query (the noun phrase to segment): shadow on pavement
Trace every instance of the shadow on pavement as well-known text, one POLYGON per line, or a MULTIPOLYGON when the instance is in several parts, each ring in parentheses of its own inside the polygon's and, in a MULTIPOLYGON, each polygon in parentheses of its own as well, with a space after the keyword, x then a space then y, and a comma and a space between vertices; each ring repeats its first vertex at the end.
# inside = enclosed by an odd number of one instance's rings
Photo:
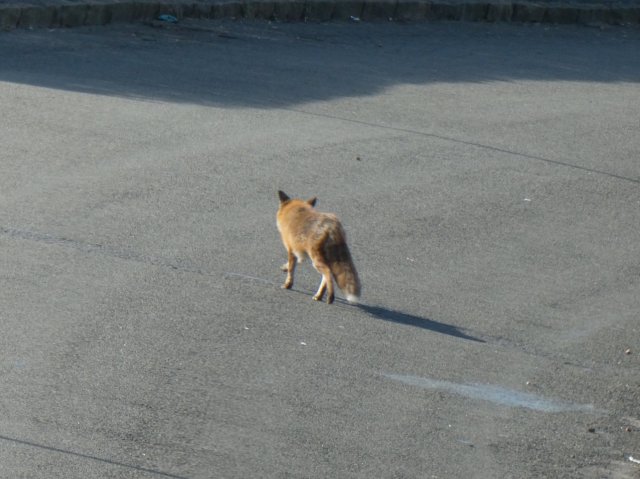
MULTIPOLYGON (((384 307, 361 304, 356 304, 350 303, 342 298, 336 297, 334 305, 328 307, 337 307, 347 309, 358 309, 364 312, 372 318, 386 321, 402 325, 412 326, 430 331, 439 333, 462 339, 483 343, 487 342, 467 334, 457 327, 449 324, 440 322, 427 318, 384 307)), ((288 291, 311 297, 313 296, 313 292, 293 288, 288 291)))
POLYGON ((212 21, 193 25, 183 24, 169 28, 159 28, 138 24, 93 28, 1 32, 4 55, 0 71, 0 81, 26 84, 49 88, 128 98, 217 106, 247 106, 259 108, 285 108, 316 101, 373 95, 397 85, 415 85, 444 82, 482 82, 525 80, 544 81, 640 82, 640 63, 628 61, 635 57, 640 36, 634 31, 603 31, 573 26, 544 28, 524 25, 451 23, 401 24, 371 23, 285 24, 262 22, 212 21))
POLYGON ((461 330, 454 326, 418 316, 378 306, 373 306, 360 304, 356 306, 365 312, 369 315, 375 318, 399 324, 412 326, 447 335, 462 339, 484 343, 485 341, 466 334, 461 330))

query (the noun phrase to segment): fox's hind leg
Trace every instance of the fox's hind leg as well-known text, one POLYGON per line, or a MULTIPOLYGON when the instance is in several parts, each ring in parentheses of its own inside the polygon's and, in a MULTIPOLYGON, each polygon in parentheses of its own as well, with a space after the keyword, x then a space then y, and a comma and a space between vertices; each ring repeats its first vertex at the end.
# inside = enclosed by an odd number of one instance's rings
POLYGON ((324 276, 323 275, 321 282, 321 283, 317 292, 313 297, 313 299, 317 301, 321 301, 323 297, 326 290, 326 281, 324 276))
POLYGON ((313 299, 317 301, 321 301, 326 289, 327 293, 327 303, 330 304, 334 302, 334 291, 333 282, 330 269, 321 253, 315 251, 311 256, 313 264, 316 270, 322 274, 322 280, 319 289, 313 299))
POLYGON ((293 284, 294 273, 296 262, 296 257, 291 249, 287 249, 288 257, 288 261, 286 265, 283 265, 282 269, 287 272, 287 277, 284 284, 283 284, 282 288, 286 289, 290 289, 293 284))

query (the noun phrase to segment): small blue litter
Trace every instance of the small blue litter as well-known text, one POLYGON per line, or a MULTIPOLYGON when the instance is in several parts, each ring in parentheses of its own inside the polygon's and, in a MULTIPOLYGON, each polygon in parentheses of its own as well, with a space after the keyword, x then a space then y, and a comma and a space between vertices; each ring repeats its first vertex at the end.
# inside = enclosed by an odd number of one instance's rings
POLYGON ((167 14, 161 14, 163 15, 159 15, 158 20, 170 23, 177 23, 178 21, 177 17, 167 14))

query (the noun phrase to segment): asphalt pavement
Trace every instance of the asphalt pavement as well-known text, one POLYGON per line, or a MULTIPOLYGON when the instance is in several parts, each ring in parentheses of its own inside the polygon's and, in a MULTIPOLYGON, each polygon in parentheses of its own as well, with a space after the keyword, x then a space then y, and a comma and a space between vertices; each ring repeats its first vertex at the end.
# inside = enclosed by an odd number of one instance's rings
POLYGON ((640 32, 635 28, 467 23, 297 23, 184 20, 177 25, 137 24, 0 32, 0 259, 0 478, 602 478, 640 478, 640 244, 640 32), (352 306, 338 298, 332 306, 311 300, 320 278, 308 263, 300 265, 293 290, 281 290, 285 252, 275 227, 278 188, 300 198, 318 196, 318 208, 341 217, 363 285, 362 305, 352 306))

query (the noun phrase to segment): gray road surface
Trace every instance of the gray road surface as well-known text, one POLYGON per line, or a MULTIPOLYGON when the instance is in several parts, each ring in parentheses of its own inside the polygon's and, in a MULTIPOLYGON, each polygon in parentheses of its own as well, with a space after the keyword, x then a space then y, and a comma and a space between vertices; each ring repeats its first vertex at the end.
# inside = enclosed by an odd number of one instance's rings
POLYGON ((16 31, 0 35, 0 478, 640 478, 640 442, 640 34, 639 30, 470 24, 296 24, 188 22, 175 29, 135 25, 91 29, 16 31), (321 304, 310 300, 320 278, 308 264, 300 266, 294 291, 282 291, 284 251, 275 229, 276 189, 304 197, 319 196, 318 208, 342 217, 363 283, 363 306, 321 304))

